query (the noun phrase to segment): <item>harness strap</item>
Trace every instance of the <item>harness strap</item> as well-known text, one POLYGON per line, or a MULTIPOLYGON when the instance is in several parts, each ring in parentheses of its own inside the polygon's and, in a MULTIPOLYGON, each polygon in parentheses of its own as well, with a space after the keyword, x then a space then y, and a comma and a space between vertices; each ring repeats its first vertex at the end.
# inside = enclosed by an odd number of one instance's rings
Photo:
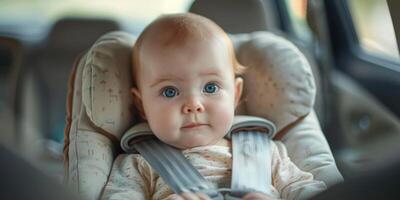
POLYGON ((135 153, 139 152, 152 167, 174 191, 177 195, 184 192, 203 193, 207 195, 214 200, 221 200, 225 199, 233 200, 239 199, 249 192, 257 191, 270 194, 271 188, 271 157, 270 146, 271 138, 275 133, 275 127, 273 123, 262 118, 245 116, 237 116, 233 125, 226 137, 231 138, 233 152, 232 175, 231 188, 218 190, 208 183, 205 179, 183 155, 181 151, 160 141, 154 136, 146 123, 143 123, 133 127, 125 133, 121 140, 121 147, 128 153, 135 153))
POLYGON ((230 138, 232 142, 232 155, 233 159, 232 164, 232 169, 231 192, 226 194, 231 197, 240 198, 250 192, 260 192, 268 194, 271 194, 272 179, 271 172, 272 153, 270 148, 271 138, 276 134, 276 127, 272 122, 262 118, 252 116, 248 116, 238 115, 240 116, 235 116, 233 125, 226 137, 230 138))
POLYGON ((237 194, 232 193, 230 194, 239 197, 241 197, 249 192, 256 191, 270 194, 271 184, 272 179, 271 174, 271 159, 270 144, 271 140, 267 134, 263 132, 253 131, 239 131, 231 136, 232 138, 232 150, 233 156, 232 170, 231 191, 245 191, 237 194))
POLYGON ((140 142, 133 144, 134 147, 163 179, 174 191, 176 194, 180 194, 184 192, 200 193, 204 193, 214 200, 222 200, 223 198, 217 189, 213 188, 204 178, 189 162, 178 149, 170 146, 153 137, 153 138, 144 140, 140 142))

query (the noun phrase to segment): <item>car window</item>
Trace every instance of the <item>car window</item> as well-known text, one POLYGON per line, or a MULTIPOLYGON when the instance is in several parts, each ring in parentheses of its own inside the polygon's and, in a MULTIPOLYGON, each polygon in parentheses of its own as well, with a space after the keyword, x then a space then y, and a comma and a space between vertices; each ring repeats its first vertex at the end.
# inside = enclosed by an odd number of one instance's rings
POLYGON ((355 31, 356 32, 361 49, 369 54, 377 56, 384 58, 393 59, 397 61, 400 61, 399 51, 397 46, 395 34, 392 21, 389 10, 386 0, 347 0, 350 13, 352 17, 353 22, 355 31))
POLYGON ((310 41, 312 36, 311 31, 307 23, 306 17, 307 11, 307 0, 285 0, 289 17, 292 24, 292 27, 295 35, 302 40, 306 41, 310 41))
POLYGON ((64 17, 80 17, 103 18, 110 18, 119 22, 128 32, 139 33, 148 23, 161 14, 186 11, 194 0, 154 0, 150 1, 142 0, 116 0, 112 1, 106 0, 87 1, 75 0, 54 1, 44 0, 2 0, 0 3, 0 34, 16 36, 20 38, 29 38, 32 40, 44 38, 48 27, 57 20, 64 17))

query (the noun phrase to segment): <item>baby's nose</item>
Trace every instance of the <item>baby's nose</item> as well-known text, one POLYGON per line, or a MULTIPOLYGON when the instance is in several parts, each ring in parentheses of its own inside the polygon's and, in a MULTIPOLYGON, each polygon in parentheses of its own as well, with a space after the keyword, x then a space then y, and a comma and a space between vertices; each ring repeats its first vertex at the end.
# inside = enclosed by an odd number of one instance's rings
POLYGON ((199 113, 204 112, 204 107, 202 103, 200 101, 192 99, 192 100, 189 101, 185 104, 184 104, 182 112, 186 114, 195 113, 199 113))

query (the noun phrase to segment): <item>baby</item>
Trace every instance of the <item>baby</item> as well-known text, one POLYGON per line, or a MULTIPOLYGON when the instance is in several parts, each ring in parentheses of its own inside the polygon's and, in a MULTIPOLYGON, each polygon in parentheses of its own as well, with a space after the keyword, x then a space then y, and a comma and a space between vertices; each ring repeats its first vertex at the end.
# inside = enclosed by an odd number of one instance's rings
MULTIPOLYGON (((144 121, 148 123, 155 136, 166 143, 180 149, 185 156, 198 171, 211 183, 220 188, 230 188, 232 163, 231 142, 223 138, 233 123, 235 109, 238 104, 242 92, 243 82, 242 78, 238 77, 245 69, 236 60, 232 44, 226 33, 218 26, 208 19, 194 14, 173 14, 160 17, 150 24, 141 34, 135 44, 133 54, 133 64, 134 86, 132 90, 135 105, 144 121)), ((177 195, 169 187, 139 154, 121 154, 115 161, 107 184, 103 192, 103 199, 210 199, 206 195, 186 193, 177 195)), ((244 199, 301 199, 310 197, 326 188, 323 182, 314 180, 312 174, 299 170, 290 160, 282 143, 273 141, 271 146, 272 158, 272 172, 273 194, 251 193, 245 196, 244 199)))

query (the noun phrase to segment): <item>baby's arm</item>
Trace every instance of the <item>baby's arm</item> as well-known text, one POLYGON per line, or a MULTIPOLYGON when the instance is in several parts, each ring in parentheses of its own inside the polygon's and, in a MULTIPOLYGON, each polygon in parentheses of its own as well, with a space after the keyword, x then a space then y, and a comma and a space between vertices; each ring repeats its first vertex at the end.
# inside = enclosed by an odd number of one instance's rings
POLYGON ((144 175, 147 171, 140 165, 142 164, 140 159, 138 159, 138 155, 129 154, 120 154, 115 160, 107 183, 102 194, 101 199, 116 199, 121 200, 125 199, 136 200, 144 200, 151 199, 151 184, 149 179, 144 175))
POLYGON ((326 189, 325 183, 314 179, 312 174, 301 170, 292 162, 288 156, 286 148, 283 143, 275 141, 272 143, 272 174, 273 184, 280 193, 283 199, 308 199, 313 196, 326 189))

